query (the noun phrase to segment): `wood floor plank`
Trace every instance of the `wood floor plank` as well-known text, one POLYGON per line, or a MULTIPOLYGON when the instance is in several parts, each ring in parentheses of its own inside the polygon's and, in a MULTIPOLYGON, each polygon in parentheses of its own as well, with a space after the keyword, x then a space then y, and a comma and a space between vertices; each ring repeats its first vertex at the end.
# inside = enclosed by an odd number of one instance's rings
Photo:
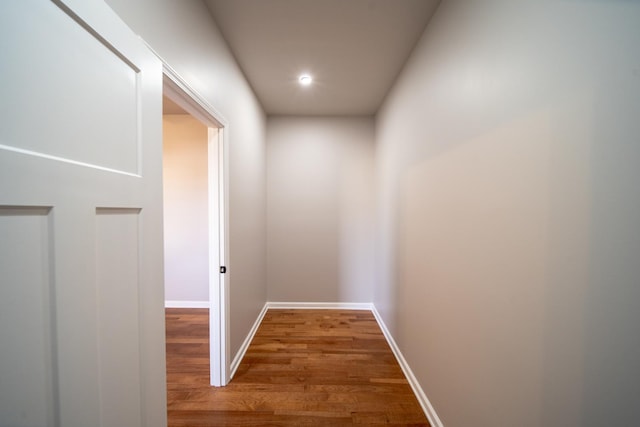
POLYGON ((234 377, 226 388, 209 387, 208 309, 166 309, 168 414, 170 427, 231 426, 292 426, 303 425, 336 426, 361 425, 430 426, 372 314, 362 310, 268 310, 234 377))

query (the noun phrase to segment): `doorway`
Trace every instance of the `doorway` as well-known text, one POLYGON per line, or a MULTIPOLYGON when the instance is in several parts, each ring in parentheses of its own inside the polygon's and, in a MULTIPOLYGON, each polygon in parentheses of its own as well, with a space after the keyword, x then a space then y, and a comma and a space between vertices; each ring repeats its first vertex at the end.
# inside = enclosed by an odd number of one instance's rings
POLYGON ((172 168, 181 163, 183 171, 172 171, 184 174, 185 170, 190 178, 169 185, 175 193, 177 203, 183 203, 177 210, 184 213, 167 212, 168 224, 189 221, 189 226, 182 230, 173 230, 167 234, 176 239, 171 244, 185 244, 196 251, 190 255, 178 246, 170 249, 179 257, 190 256, 191 271, 185 271, 184 263, 165 268, 166 273, 177 275, 167 280, 179 279, 181 274, 194 280, 187 292, 197 299, 190 300, 186 293, 181 294, 174 289, 168 299, 177 296, 182 299, 170 302, 175 308, 179 300, 183 303, 182 307, 209 308, 210 385, 225 386, 229 380, 228 310, 229 302, 227 288, 225 256, 228 252, 226 201, 228 192, 226 183, 227 167, 224 133, 225 123, 221 116, 205 102, 172 70, 165 64, 163 86, 164 105, 170 118, 169 128, 176 131, 182 129, 188 134, 182 139, 186 144, 180 148, 181 143, 174 141, 170 144, 172 168), (185 216, 184 210, 197 209, 199 213, 185 216), (194 170, 188 170, 188 164, 192 164, 194 170))

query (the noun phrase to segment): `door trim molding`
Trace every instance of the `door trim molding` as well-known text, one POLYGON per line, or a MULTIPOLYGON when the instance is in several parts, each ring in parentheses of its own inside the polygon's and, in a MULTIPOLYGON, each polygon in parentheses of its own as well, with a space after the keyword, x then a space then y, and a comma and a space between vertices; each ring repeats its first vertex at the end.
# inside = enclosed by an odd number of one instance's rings
POLYGON ((163 74, 165 77, 163 80, 163 93, 168 96, 187 112, 212 127, 227 128, 229 124, 223 115, 188 84, 185 79, 180 76, 163 58, 148 45, 147 45, 152 52, 159 58, 163 66, 163 74))
POLYGON ((209 301, 207 306, 210 310, 210 380, 212 386, 226 386, 230 379, 230 368, 229 291, 231 274, 219 274, 219 265, 231 266, 231 262, 228 257, 229 251, 229 220, 228 203, 229 197, 228 122, 222 114, 210 104, 196 91, 156 52, 147 44, 148 48, 161 60, 163 68, 163 95, 169 98, 191 115, 209 127, 208 138, 208 147, 209 155, 208 168, 210 174, 214 166, 218 171, 218 186, 215 190, 217 201, 212 200, 211 176, 209 173, 209 196, 210 210, 212 204, 219 203, 219 210, 213 215, 210 211, 210 219, 221 214, 224 218, 216 224, 210 223, 210 249, 214 226, 219 228, 215 231, 219 234, 218 261, 209 260, 209 301), (217 135, 213 137, 211 128, 217 128, 217 135), (217 159, 215 165, 211 163, 213 158, 217 159), (213 280, 218 277, 219 281, 213 280))

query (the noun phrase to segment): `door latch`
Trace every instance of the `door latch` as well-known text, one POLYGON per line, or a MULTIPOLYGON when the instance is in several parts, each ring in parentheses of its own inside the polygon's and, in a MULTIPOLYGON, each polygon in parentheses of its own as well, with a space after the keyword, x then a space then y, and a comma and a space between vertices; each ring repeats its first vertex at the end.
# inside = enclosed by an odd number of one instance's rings
POLYGON ((226 266, 220 266, 220 272, 221 274, 225 274, 227 270, 226 266))

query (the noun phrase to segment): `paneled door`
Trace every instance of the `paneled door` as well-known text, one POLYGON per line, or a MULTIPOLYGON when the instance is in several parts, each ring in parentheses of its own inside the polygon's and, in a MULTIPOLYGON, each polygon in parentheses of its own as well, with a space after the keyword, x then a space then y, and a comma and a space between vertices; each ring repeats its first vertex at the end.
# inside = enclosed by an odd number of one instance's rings
POLYGON ((161 121, 162 67, 157 59, 102 0, 4 0, 0 2, 0 426, 125 427, 166 425, 166 403, 163 295, 161 121))

